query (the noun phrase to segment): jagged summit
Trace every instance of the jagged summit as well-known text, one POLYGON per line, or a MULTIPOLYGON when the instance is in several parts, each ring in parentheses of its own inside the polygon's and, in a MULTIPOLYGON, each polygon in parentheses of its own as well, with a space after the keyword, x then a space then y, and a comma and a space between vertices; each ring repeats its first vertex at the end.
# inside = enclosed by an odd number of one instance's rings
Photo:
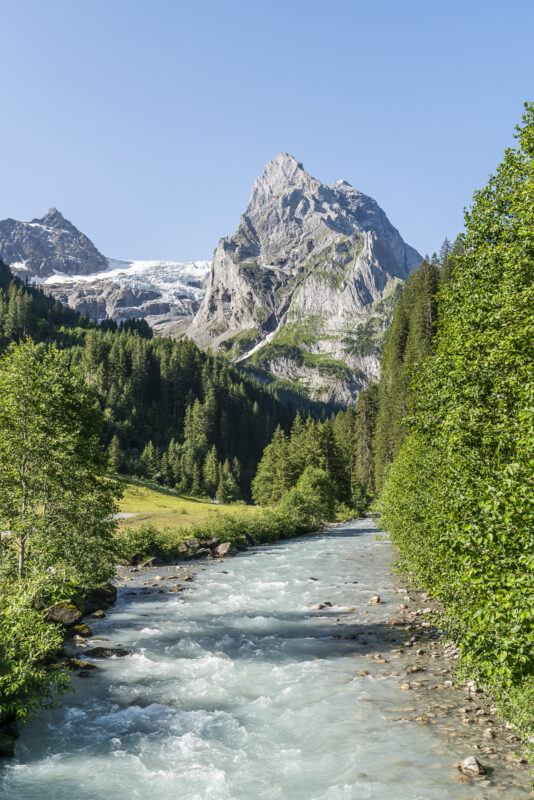
POLYGON ((47 213, 41 218, 34 218, 31 222, 34 224, 41 224, 46 227, 60 227, 66 223, 71 227, 75 227, 69 222, 65 218, 57 208, 51 207, 47 213))
POLYGON ((370 377, 378 375, 380 337, 388 323, 395 289, 421 261, 421 256, 403 240, 376 202, 341 179, 329 187, 307 173, 294 156, 283 152, 267 164, 253 185, 250 200, 234 235, 221 240, 216 250, 206 296, 187 333, 200 344, 228 350, 236 359, 262 366, 279 376, 308 383, 321 398, 350 402, 370 377), (371 335, 361 329, 368 323, 374 327, 371 335), (371 341, 364 354, 363 339, 371 341))
POLYGON ((331 188, 333 189, 337 188, 346 187, 353 188, 351 184, 347 181, 344 179, 340 179, 338 180, 332 184, 331 188))
POLYGON ((42 218, 35 218, 30 222, 22 222, 12 219, 0 220, 0 258, 24 273, 27 278, 43 279, 56 273, 85 275, 107 269, 108 261, 97 249, 97 247, 53 206, 42 218))

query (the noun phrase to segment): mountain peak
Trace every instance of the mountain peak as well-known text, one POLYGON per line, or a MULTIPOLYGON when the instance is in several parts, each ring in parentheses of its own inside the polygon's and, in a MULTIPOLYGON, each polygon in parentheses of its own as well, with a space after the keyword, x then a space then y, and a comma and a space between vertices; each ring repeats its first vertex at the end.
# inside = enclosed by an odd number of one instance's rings
POLYGON ((269 201, 274 197, 295 189, 305 190, 320 182, 311 177, 305 170, 302 163, 298 161, 290 153, 282 152, 266 164, 262 174, 254 181, 249 205, 249 209, 259 204, 260 206, 269 201))
POLYGON ((0 220, 0 257, 8 264, 23 264, 25 278, 46 278, 56 273, 68 275, 85 275, 106 270, 109 262, 97 249, 94 244, 53 206, 42 218, 33 218, 30 223, 13 220, 0 220))
POLYGON ((45 215, 41 218, 36 218, 32 220, 32 223, 36 223, 41 224, 47 227, 59 227, 65 224, 66 220, 63 216, 55 207, 51 207, 45 215))

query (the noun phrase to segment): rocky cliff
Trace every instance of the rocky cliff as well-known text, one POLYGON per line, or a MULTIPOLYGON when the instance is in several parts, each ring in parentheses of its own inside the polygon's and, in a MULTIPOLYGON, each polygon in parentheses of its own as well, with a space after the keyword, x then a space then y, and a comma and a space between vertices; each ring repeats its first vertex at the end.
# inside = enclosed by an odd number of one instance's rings
POLYGON ((314 398, 346 404, 354 401, 360 389, 378 375, 380 351, 400 286, 421 260, 420 254, 405 243, 375 201, 341 180, 329 187, 308 174, 294 158, 285 152, 267 164, 262 175, 254 183, 249 204, 234 235, 221 240, 215 252, 206 295, 187 334, 199 344, 227 351, 235 361, 242 361, 252 370, 260 370, 301 384, 314 398))

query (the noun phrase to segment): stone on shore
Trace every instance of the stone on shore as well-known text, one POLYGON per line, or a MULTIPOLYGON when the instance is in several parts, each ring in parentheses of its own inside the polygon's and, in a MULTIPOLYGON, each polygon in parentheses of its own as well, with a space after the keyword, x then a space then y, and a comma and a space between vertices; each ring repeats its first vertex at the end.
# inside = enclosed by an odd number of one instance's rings
POLYGON ((109 583, 103 586, 97 587, 87 592, 83 597, 84 603, 84 615, 91 614, 96 611, 108 608, 116 602, 117 594, 117 589, 113 584, 109 583))
POLYGON ((215 552, 217 556, 222 557, 226 557, 235 556, 237 552, 236 547, 230 542, 225 542, 216 547, 215 552))
POLYGON ((79 623, 82 617, 82 613, 72 604, 65 601, 60 601, 46 610, 46 618, 48 622, 59 624, 68 629, 73 627, 79 623))

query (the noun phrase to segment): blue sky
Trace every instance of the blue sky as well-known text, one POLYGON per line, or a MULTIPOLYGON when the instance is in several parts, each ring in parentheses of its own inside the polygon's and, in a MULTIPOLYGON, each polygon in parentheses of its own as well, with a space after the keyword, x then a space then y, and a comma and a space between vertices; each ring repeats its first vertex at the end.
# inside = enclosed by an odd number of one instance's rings
POLYGON ((453 237, 462 228, 462 210, 500 160, 521 117, 523 100, 534 100, 533 0, 447 0, 332 0, 328 3, 314 0, 199 0, 185 3, 180 0, 93 0, 89 3, 52 0, 6 0, 1 7, 0 88, 2 101, 0 218, 32 219, 55 205, 94 241, 103 254, 118 258, 157 258, 182 260, 210 258, 219 238, 233 233, 248 200, 252 183, 267 161, 283 150, 292 153, 310 173, 328 184, 342 177, 377 200, 406 240, 423 253, 437 249, 445 236, 453 237))

